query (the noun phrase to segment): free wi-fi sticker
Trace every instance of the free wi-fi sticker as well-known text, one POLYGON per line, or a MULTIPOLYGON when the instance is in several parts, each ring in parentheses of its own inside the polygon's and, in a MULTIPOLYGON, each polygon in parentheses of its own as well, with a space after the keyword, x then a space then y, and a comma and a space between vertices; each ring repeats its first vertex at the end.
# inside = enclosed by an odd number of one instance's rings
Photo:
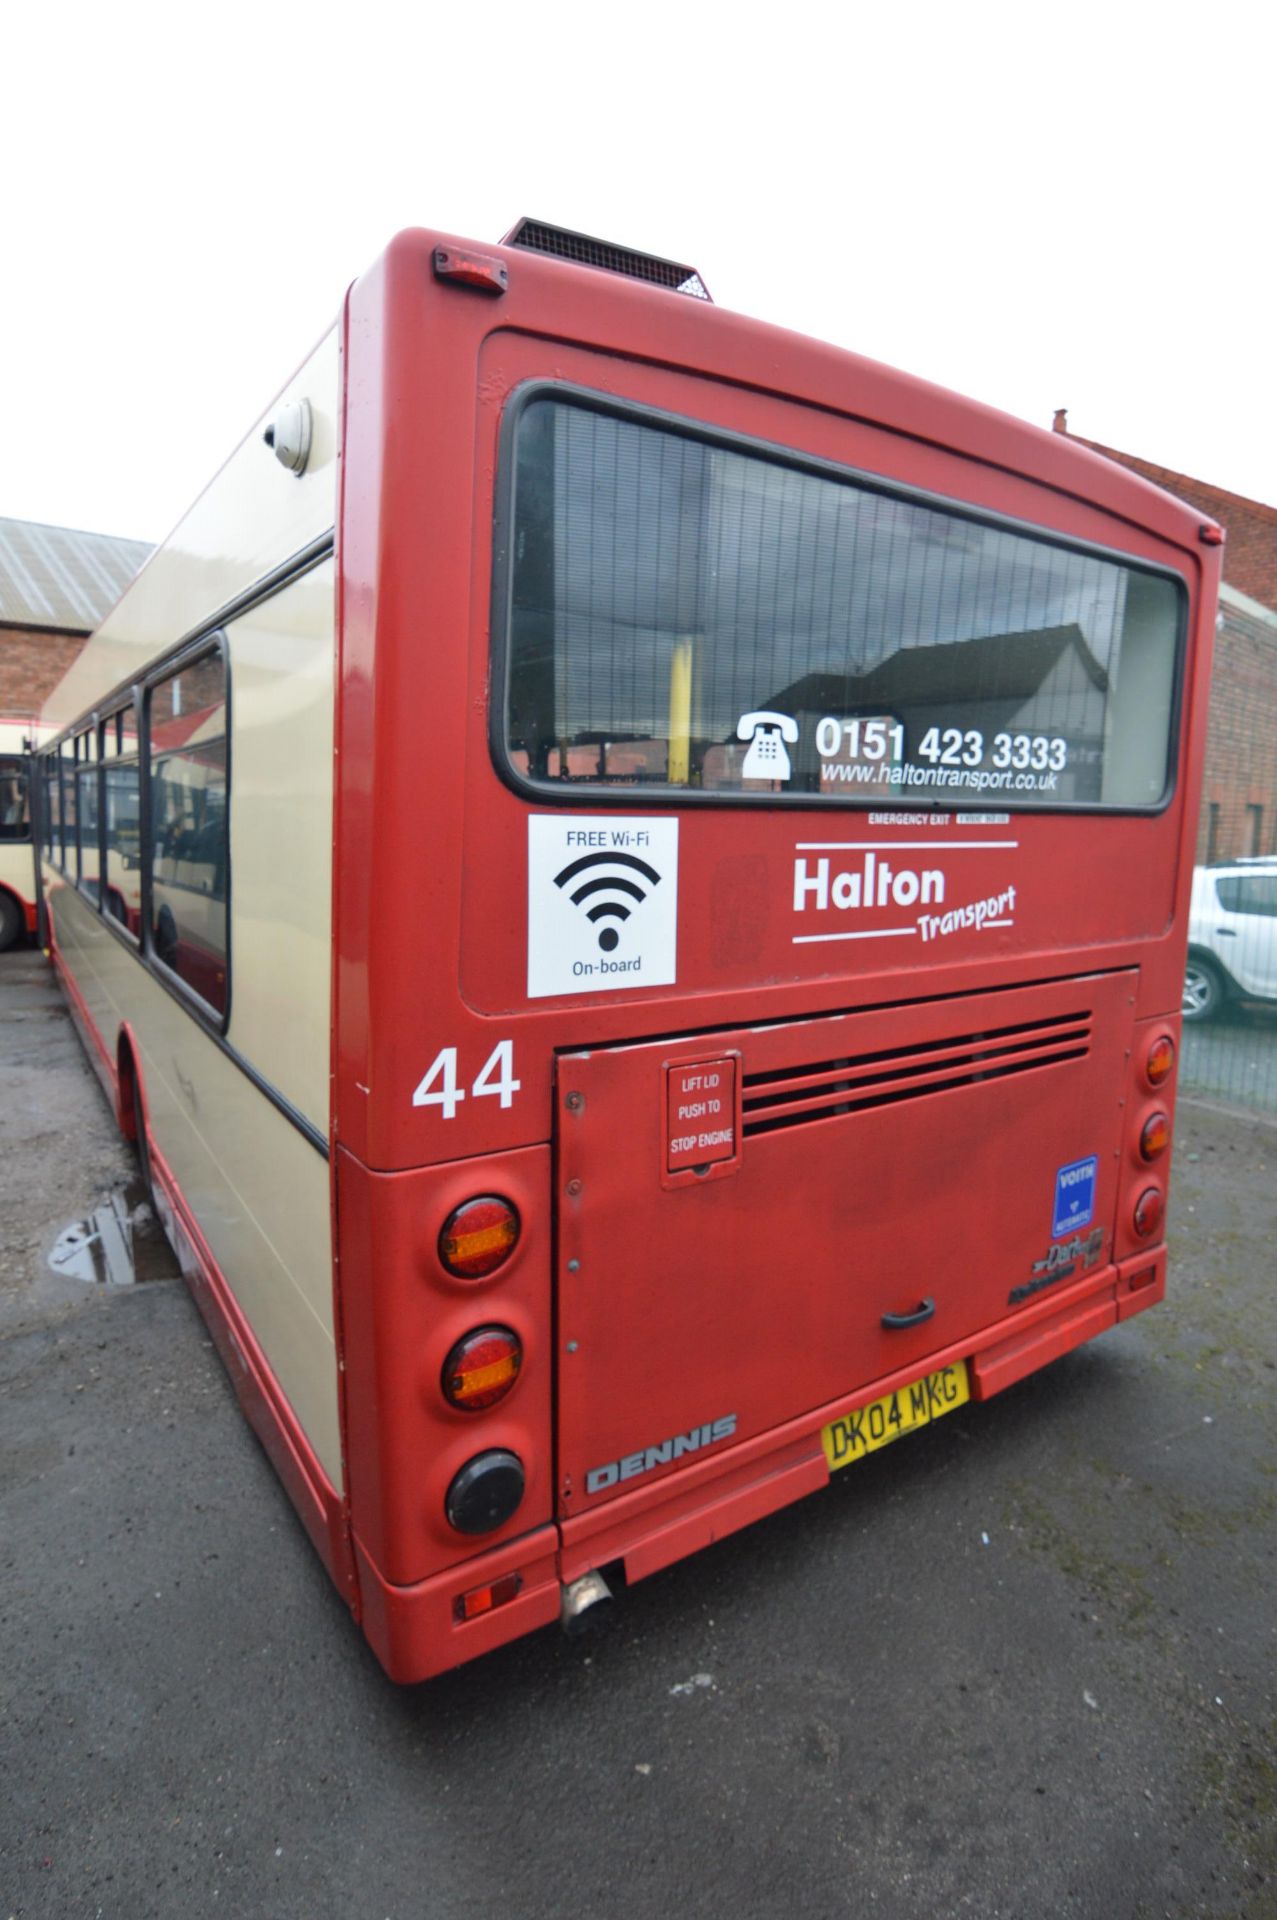
POLYGON ((652 987, 676 981, 678 866, 678 819, 614 816, 531 815, 528 822, 528 997, 652 987))

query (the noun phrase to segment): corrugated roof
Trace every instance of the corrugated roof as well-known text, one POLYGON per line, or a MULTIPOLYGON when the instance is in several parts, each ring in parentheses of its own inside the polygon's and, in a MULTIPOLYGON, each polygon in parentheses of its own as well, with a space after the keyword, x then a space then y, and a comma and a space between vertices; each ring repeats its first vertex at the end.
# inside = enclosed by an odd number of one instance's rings
POLYGON ((87 633, 97 626, 152 552, 150 544, 56 526, 0 518, 0 623, 87 633))

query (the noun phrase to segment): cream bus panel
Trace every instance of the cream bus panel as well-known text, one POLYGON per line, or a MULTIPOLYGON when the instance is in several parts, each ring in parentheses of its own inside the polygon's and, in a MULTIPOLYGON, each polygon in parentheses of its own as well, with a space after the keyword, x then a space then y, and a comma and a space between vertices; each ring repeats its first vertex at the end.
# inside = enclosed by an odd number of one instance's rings
POLYGON ((0 715, 0 754, 18 754, 26 752, 29 747, 37 747, 49 737, 51 730, 36 723, 35 719, 12 718, 0 715))
POLYGON ((138 576, 50 696, 41 718, 53 729, 68 725, 112 687, 139 676, 153 659, 335 526, 338 344, 336 328, 321 343, 138 576), (263 431, 285 404, 309 399, 312 416, 312 443, 306 470, 299 477, 283 467, 263 440, 263 431))
POLYGON ((111 1049, 124 1022, 146 1040, 140 1051, 152 1134, 326 1473, 340 1489, 342 1476, 332 1304, 332 1262, 328 1163, 299 1130, 269 1102, 176 1000, 159 985, 83 899, 46 863, 56 934, 90 1013, 111 1049))
POLYGON ((226 628, 231 664, 231 999, 229 1039, 243 1057, 326 1137, 329 1126, 329 1088, 333 773, 334 567, 330 559, 226 628))

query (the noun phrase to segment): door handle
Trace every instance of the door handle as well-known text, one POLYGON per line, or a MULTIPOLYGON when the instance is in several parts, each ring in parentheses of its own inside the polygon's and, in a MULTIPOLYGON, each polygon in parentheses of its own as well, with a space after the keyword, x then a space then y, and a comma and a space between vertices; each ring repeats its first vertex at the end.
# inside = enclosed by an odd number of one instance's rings
POLYGON ((935 1311, 935 1300, 927 1296, 919 1304, 917 1308, 910 1312, 901 1314, 887 1312, 882 1314, 881 1321, 883 1328, 893 1330, 907 1328, 922 1324, 933 1316, 935 1311))

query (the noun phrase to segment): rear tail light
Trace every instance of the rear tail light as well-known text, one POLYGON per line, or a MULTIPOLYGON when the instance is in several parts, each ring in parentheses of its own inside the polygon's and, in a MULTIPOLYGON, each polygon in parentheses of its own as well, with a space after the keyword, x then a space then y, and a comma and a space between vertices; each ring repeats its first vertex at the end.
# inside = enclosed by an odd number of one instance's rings
POLYGON ((470 1535, 486 1534, 500 1528, 511 1518, 522 1500, 525 1484, 524 1468, 517 1456, 506 1450, 494 1449, 472 1458, 454 1477, 445 1499, 445 1511, 449 1524, 459 1532, 470 1535))
POLYGON ((1158 1087, 1165 1082, 1173 1069, 1175 1058, 1175 1047, 1170 1035, 1162 1035, 1153 1041, 1146 1058, 1145 1073, 1149 1086, 1158 1087))
POLYGON ((480 1617, 513 1600, 521 1590, 523 1582, 521 1574, 514 1572, 486 1585, 478 1587, 458 1596, 454 1602, 454 1618, 460 1623, 480 1617))
POLYGON ((446 1270, 454 1276, 473 1279, 486 1277, 502 1265, 517 1244, 521 1227, 518 1214, 511 1202, 496 1196, 479 1196, 459 1206, 450 1214, 441 1231, 438 1244, 440 1258, 446 1270))
POLYGON ((443 1393, 450 1405, 465 1411, 479 1411, 491 1407, 504 1398, 516 1381, 522 1364, 522 1348, 517 1336, 508 1328, 495 1326, 477 1329, 456 1343, 445 1362, 442 1378, 443 1393))
POLYGON ((1136 1233, 1142 1238, 1149 1238, 1161 1224, 1164 1208, 1164 1197, 1160 1189, 1151 1186, 1141 1194, 1134 1208, 1133 1222, 1136 1233))
POLYGON ((1141 1156, 1147 1163, 1161 1156, 1167 1149, 1170 1139, 1170 1123, 1168 1115, 1162 1112, 1154 1112, 1145 1122, 1141 1131, 1139 1147, 1141 1156))

